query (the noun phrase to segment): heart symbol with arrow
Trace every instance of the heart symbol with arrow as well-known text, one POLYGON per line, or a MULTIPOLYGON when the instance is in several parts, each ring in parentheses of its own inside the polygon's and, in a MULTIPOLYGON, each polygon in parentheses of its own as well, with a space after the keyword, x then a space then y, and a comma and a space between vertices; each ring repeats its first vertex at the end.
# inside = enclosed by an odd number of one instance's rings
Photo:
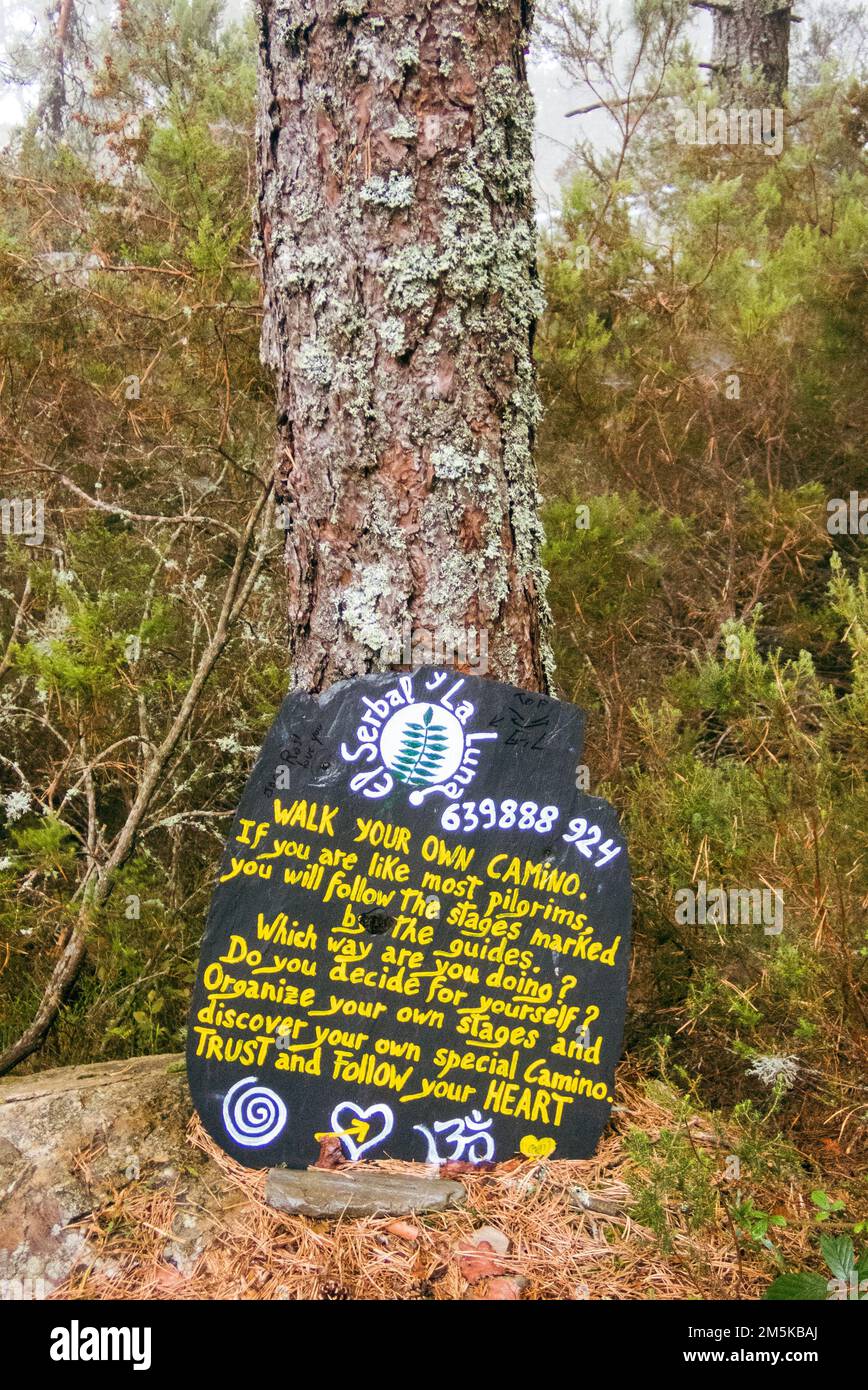
POLYGON ((376 1104, 364 1109, 352 1102, 347 1101, 338 1104, 333 1110, 330 1121, 332 1133, 341 1139, 350 1159, 355 1162, 365 1152, 379 1145, 393 1131, 394 1117, 390 1108, 384 1104, 376 1104), (369 1137, 372 1126, 372 1119, 380 1118, 382 1123, 373 1136, 369 1137))

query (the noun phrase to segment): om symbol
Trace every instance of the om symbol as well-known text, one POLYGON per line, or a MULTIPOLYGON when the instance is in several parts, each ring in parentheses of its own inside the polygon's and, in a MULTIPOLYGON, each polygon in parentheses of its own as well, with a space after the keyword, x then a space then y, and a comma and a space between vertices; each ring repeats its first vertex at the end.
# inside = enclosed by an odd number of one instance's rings
POLYGON ((427 1163, 438 1163, 449 1161, 465 1161, 476 1163, 493 1160, 495 1149, 493 1138, 488 1132, 493 1120, 483 1120, 479 1110, 473 1110, 470 1115, 445 1121, 435 1121, 433 1126, 436 1136, 425 1125, 414 1125, 415 1129, 425 1135, 428 1144, 427 1163), (444 1155, 438 1151, 438 1140, 436 1135, 442 1136, 443 1141, 452 1147, 452 1152, 444 1155))

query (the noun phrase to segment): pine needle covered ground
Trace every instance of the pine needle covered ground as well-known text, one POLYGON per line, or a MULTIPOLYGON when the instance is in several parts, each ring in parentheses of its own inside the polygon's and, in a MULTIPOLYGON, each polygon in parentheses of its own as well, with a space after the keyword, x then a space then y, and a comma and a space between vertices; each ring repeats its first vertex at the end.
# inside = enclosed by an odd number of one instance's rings
MULTIPOLYGON (((467 1191, 467 1205, 436 1214, 329 1222, 287 1215, 264 1204, 265 1173, 242 1168, 218 1149, 193 1119, 187 1140, 211 1156, 235 1193, 193 1267, 182 1272, 167 1257, 176 1210, 173 1189, 150 1190, 145 1183, 131 1182, 83 1223, 94 1262, 80 1267, 52 1296, 59 1299, 292 1299, 433 1300, 525 1298, 542 1300, 751 1299, 761 1297, 776 1269, 817 1265, 816 1209, 803 1197, 803 1167, 794 1151, 790 1178, 771 1172, 752 1185, 751 1234, 732 1172, 732 1151, 745 1149, 745 1134, 728 1133, 713 1117, 689 1112, 665 1086, 622 1083, 614 1129, 589 1162, 512 1160, 489 1172, 459 1176, 467 1191), (507 1253, 486 1251, 478 1261, 469 1242, 491 1228, 509 1242, 507 1253), (763 1240, 760 1207, 776 1218, 772 1256, 763 1240)), ((377 1163, 383 1171, 421 1170, 417 1164, 377 1163)))

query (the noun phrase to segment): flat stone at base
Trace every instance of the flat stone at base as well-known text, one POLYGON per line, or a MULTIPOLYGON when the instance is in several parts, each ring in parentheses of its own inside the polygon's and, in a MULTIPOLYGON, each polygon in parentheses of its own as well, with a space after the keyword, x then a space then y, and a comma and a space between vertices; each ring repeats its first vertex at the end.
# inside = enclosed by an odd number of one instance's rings
POLYGON ((293 1214, 325 1218, 395 1215, 436 1210, 460 1204, 466 1199, 466 1191, 462 1184, 452 1181, 362 1169, 344 1170, 310 1169, 306 1170, 268 1169, 265 1199, 270 1206, 293 1214))

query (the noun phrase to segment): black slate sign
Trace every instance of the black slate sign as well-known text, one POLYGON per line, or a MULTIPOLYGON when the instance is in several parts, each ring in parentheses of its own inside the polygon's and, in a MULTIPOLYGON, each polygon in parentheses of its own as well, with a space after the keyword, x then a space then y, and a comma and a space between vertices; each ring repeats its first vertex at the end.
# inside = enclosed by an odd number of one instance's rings
POLYGON ((193 1098, 208 1131, 229 1154, 249 1166, 307 1166, 316 1159, 323 1136, 338 1135, 347 1157, 482 1162, 513 1156, 591 1157, 610 1112, 623 1026, 629 951, 630 883, 626 848, 612 806, 575 790, 584 716, 576 707, 500 683, 427 666, 411 674, 378 674, 340 683, 318 697, 292 693, 284 701, 245 789, 216 888, 201 951, 190 1019, 187 1065, 193 1098))

